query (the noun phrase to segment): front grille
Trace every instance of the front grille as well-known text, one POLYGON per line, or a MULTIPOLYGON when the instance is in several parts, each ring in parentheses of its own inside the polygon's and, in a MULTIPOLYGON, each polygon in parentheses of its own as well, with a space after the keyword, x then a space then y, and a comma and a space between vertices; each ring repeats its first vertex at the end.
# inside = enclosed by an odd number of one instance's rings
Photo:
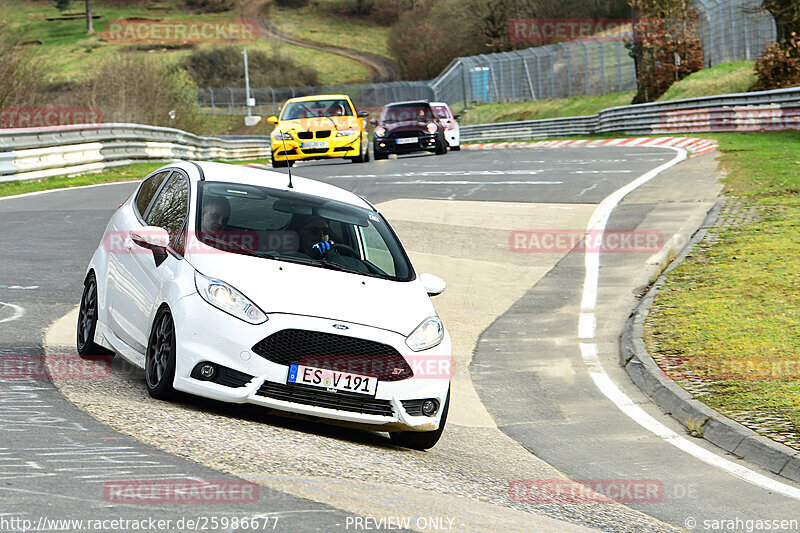
POLYGON ((296 136, 300 139, 305 140, 312 139, 313 137, 313 132, 308 131, 310 132, 296 132, 296 136))
POLYGON ((413 371, 404 358, 392 346, 369 340, 359 338, 313 331, 293 329, 285 329, 277 332, 261 340, 252 348, 254 352, 268 360, 283 365, 297 364, 375 377, 384 381, 396 381, 413 377, 413 371))
POLYGON ((292 149, 287 151, 280 150, 276 152, 275 151, 275 155, 285 156, 286 155, 293 155, 297 154, 297 153, 296 149, 292 149))
POLYGON ((308 149, 302 149, 303 154, 319 154, 328 152, 328 148, 310 148, 308 149))
POLYGON ((363 414, 393 417, 393 410, 390 401, 376 399, 363 395, 346 391, 328 392, 327 390, 300 384, 283 384, 267 381, 257 390, 257 395, 290 402, 363 414))
POLYGON ((342 146, 334 148, 334 152, 343 151, 349 151, 353 148, 346 146, 342 146))
POLYGON ((407 131, 393 132, 388 135, 388 137, 393 138, 421 137, 422 138, 430 136, 429 132, 425 131, 407 131))
POLYGON ((316 138, 320 139, 322 138, 326 138, 330 137, 331 133, 331 130, 320 130, 316 132, 316 138))

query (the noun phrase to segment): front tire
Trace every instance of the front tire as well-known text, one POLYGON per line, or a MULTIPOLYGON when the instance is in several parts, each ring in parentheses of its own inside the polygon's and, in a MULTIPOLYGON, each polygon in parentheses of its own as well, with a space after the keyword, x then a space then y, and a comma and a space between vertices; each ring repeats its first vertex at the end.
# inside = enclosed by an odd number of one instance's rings
POLYGON ((460 145, 455 145, 457 146, 451 146, 450 149, 452 151, 460 151, 461 149, 460 145))
POLYGON ((79 310, 79 314, 77 326, 77 352, 81 358, 87 358, 97 356, 101 356, 114 355, 112 352, 94 342, 95 335, 98 318, 97 287, 97 283, 93 271, 86 279, 79 310))
POLYGON ((388 159, 388 154, 377 152, 379 151, 374 151, 373 154, 375 161, 388 159))
POLYGON ((367 144, 360 142, 360 155, 349 159, 354 163, 363 163, 369 161, 369 149, 367 144), (366 151, 364 149, 366 145, 366 151))
POLYGON ((446 141, 442 140, 441 141, 437 143, 436 148, 434 153, 437 155, 443 155, 447 153, 447 145, 446 141))
POLYGON ((426 450, 432 448, 439 440, 444 430, 449 409, 450 391, 448 391, 439 426, 437 430, 422 432, 405 431, 397 432, 390 432, 390 439, 397 445, 412 449, 421 450, 426 450))
POLYGON ((164 307, 157 314, 150 335, 147 348, 145 364, 145 376, 148 391, 151 397, 162 400, 172 399, 175 395, 174 382, 176 362, 176 340, 174 322, 169 309, 164 307))

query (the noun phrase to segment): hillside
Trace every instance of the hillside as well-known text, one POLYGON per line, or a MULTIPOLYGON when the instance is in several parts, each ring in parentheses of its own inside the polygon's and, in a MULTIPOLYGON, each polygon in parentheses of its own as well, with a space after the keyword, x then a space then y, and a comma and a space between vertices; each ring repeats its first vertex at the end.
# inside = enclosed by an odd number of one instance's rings
MULTIPOLYGON (((190 10, 182 0, 152 0, 134 5, 123 5, 119 2, 108 0, 93 0, 93 13, 101 18, 94 20, 95 34, 90 36, 85 34, 85 21, 81 18, 70 20, 50 20, 62 16, 50 0, 0 0, 6 22, 23 30, 26 39, 48 59, 48 72, 54 83, 82 79, 105 59, 123 50, 135 53, 158 53, 171 62, 177 62, 196 49, 208 48, 223 43, 145 43, 109 41, 103 38, 103 31, 108 30, 110 21, 122 19, 142 19, 151 21, 196 23, 201 22, 221 23, 241 18, 241 14, 233 11, 218 13, 200 13, 190 10)), ((369 76, 368 70, 358 62, 340 55, 295 45, 260 38, 235 47, 261 50, 270 56, 281 54, 317 71, 323 84, 333 84, 365 81, 369 76)), ((300 33, 314 33, 316 40, 331 42, 345 48, 362 49, 365 41, 354 39, 351 47, 348 40, 341 37, 344 32, 352 30, 354 35, 367 36, 369 41, 376 44, 375 54, 385 53, 385 36, 388 29, 363 22, 354 25, 326 11, 322 11, 314 17, 314 25, 300 33)), ((287 27, 280 26, 282 30, 290 33, 297 27, 303 28, 292 15, 292 10, 276 9, 279 19, 287 19, 287 27)), ((70 12, 80 11, 82 3, 74 0, 70 12)))

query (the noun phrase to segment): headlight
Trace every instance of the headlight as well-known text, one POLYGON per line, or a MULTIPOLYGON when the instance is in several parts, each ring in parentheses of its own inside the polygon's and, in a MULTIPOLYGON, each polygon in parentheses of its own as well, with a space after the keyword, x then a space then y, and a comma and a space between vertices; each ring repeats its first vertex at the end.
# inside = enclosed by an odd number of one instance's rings
POLYGON ((437 131, 437 127, 436 124, 432 123, 428 123, 427 125, 427 129, 429 133, 434 133, 437 131))
POLYGON ((410 334, 406 340, 406 344, 414 351, 421 351, 436 346, 442 341, 444 334, 444 328, 440 320, 437 316, 431 316, 425 320, 410 334))
POLYGON ((337 131, 336 136, 338 137, 349 136, 357 134, 357 130, 354 128, 348 128, 341 130, 337 131))
POLYGON ((237 290, 225 282, 207 277, 195 271, 195 283, 198 292, 204 300, 221 310, 235 317, 252 324, 260 324, 269 320, 265 313, 246 297, 237 290))
POLYGON ((292 140, 292 138, 290 134, 281 132, 276 132, 278 133, 273 133, 273 138, 276 140, 292 140))
POLYGON ((376 137, 380 137, 384 135, 386 131, 384 127, 380 126, 379 126, 374 129, 374 134, 376 137))

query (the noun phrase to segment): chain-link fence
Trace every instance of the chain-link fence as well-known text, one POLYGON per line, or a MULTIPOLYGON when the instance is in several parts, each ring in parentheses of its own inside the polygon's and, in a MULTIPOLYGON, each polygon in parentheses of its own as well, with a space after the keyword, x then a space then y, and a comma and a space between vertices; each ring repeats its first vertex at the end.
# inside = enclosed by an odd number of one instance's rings
MULTIPOLYGON (((251 98, 255 99, 255 107, 251 108, 253 113, 261 115, 276 115, 284 102, 290 98, 320 94, 347 94, 358 108, 379 108, 388 103, 394 101, 427 99, 434 100, 434 94, 429 81, 419 82, 396 82, 376 84, 352 84, 317 86, 273 88, 251 88, 251 98)), ((246 112, 246 97, 244 88, 207 88, 199 90, 200 105, 212 113, 240 114, 246 112)))
POLYGON ((761 8, 761 0, 695 0, 694 7, 698 14, 698 33, 703 45, 704 57, 706 68, 725 62, 740 60, 756 60, 766 45, 776 40, 775 21, 769 13, 761 8))
MULTIPOLYGON (((277 114, 283 102, 292 97, 317 94, 346 93, 358 108, 378 108, 390 102, 421 99, 459 103, 511 102, 563 98, 582 95, 598 95, 636 90, 634 62, 622 40, 610 37, 582 39, 508 52, 457 58, 436 78, 430 81, 256 89, 250 90, 256 102, 255 114, 277 114)), ((728 61, 757 59, 767 42, 775 41, 775 26, 772 15, 760 8, 761 0, 694 0, 694 6, 698 14, 698 33, 703 45, 706 67, 728 61)), ((201 89, 200 94, 201 105, 213 113, 245 113, 245 89, 201 89)))

